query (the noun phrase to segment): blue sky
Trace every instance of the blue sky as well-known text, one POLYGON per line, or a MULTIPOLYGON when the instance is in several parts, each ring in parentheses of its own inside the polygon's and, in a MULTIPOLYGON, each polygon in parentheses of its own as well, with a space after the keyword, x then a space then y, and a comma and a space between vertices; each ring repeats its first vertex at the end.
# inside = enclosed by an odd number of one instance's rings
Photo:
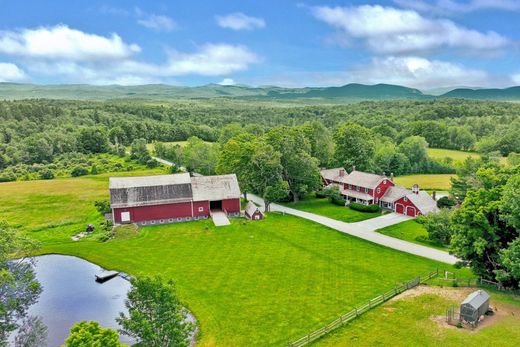
POLYGON ((0 81, 53 84, 58 83, 119 84, 167 83, 181 85, 200 85, 210 83, 288 86, 292 87, 341 85, 349 83, 393 83, 424 89, 459 86, 503 87, 520 84, 519 44, 520 0, 433 0, 341 1, 241 0, 212 1, 208 0, 174 1, 29 1, 0 1, 0 81))

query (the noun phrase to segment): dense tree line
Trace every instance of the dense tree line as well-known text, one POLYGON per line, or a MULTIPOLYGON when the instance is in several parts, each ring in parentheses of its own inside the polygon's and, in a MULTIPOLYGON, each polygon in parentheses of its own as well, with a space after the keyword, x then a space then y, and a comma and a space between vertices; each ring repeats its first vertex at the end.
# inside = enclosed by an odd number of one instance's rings
MULTIPOLYGON (((137 140, 144 139, 145 143, 183 141, 191 137, 223 145, 230 139, 243 131, 258 137, 272 129, 282 126, 291 127, 307 125, 302 131, 309 142, 312 157, 318 159, 320 167, 330 164, 334 141, 344 148, 344 158, 339 161, 348 166, 354 162, 361 168, 398 174, 413 172, 447 172, 446 163, 421 160, 406 160, 406 152, 419 147, 420 137, 431 147, 467 150, 478 150, 485 153, 507 155, 520 152, 520 138, 516 135, 520 130, 520 104, 459 100, 361 102, 344 105, 299 105, 283 103, 218 99, 198 101, 173 101, 169 103, 156 103, 141 101, 99 102, 42 100, 0 101, 0 170, 22 164, 30 166, 51 164, 70 153, 96 154, 101 153, 121 154, 137 140), (352 134, 342 137, 346 141, 340 145, 337 135, 346 122, 352 134), (358 157, 351 157, 350 145, 359 146, 358 157), (375 156, 371 163, 364 162, 370 155, 375 156), (333 142, 323 136, 336 136, 333 142), (364 136, 363 142, 357 140, 364 136)), ((197 150, 208 151, 200 143, 197 150)), ((187 166, 198 167, 197 162, 187 166)), ((214 168, 209 167, 206 171, 211 172, 214 168)))

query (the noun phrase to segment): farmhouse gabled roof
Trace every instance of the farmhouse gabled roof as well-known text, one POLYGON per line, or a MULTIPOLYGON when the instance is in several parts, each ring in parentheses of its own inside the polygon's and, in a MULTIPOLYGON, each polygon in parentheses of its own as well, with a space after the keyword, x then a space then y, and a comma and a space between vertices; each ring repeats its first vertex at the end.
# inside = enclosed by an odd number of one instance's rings
POLYGON ((191 179, 193 194, 193 201, 215 201, 219 200, 240 198, 241 194, 237 178, 235 174, 228 174, 230 175, 191 177, 191 179))
POLYGON ((411 190, 405 188, 401 186, 390 186, 386 191, 384 195, 385 196, 382 196, 380 200, 384 202, 391 203, 392 203, 401 198, 409 194, 411 194, 411 190))
POLYGON ((477 290, 467 296, 463 302, 460 304, 463 305, 468 304, 474 308, 477 309, 485 303, 490 297, 488 293, 486 291, 482 290, 477 290))
POLYGON ((379 183, 383 180, 388 178, 386 176, 369 173, 364 172, 360 171, 353 171, 345 178, 344 183, 345 183, 362 187, 367 188, 376 188, 379 183))
POLYGON ((250 200, 246 206, 245 212, 248 216, 252 216, 255 212, 260 211, 258 206, 257 206, 252 202, 250 200))
POLYGON ((348 174, 343 167, 339 167, 341 168, 323 169, 319 172, 324 180, 338 182, 343 182, 344 180, 348 175, 348 174), (343 170, 343 176, 340 175, 341 170, 343 170))
POLYGON ((423 215, 433 212, 438 212, 438 208, 436 202, 427 192, 423 191, 419 191, 417 194, 411 193, 405 196, 420 210, 423 215))

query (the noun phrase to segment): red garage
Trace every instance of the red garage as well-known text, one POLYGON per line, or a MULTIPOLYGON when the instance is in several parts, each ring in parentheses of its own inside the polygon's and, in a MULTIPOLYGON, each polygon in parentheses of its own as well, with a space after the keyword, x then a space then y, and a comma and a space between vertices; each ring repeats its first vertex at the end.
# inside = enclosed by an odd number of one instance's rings
POLYGON ((136 223, 141 225, 170 223, 210 217, 212 211, 220 211, 232 216, 240 216, 240 191, 235 174, 229 175, 194 177, 190 177, 188 173, 167 175, 131 177, 111 177, 109 185, 113 219, 116 224, 127 223, 136 223))

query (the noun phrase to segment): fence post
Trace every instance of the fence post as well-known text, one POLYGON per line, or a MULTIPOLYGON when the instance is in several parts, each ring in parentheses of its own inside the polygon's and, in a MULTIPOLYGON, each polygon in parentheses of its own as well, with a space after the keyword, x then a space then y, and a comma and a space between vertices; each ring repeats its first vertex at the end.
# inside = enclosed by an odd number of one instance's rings
POLYGON ((369 307, 370 309, 371 307, 371 300, 368 301, 369 307))

